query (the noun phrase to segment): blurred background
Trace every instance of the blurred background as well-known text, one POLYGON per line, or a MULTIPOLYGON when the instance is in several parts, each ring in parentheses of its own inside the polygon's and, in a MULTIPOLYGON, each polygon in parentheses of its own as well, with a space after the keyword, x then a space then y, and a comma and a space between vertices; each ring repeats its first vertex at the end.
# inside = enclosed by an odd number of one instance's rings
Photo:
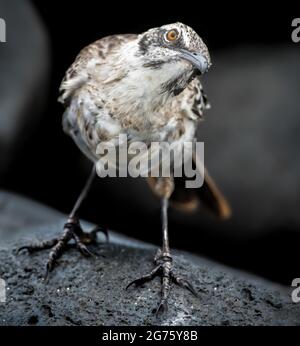
MULTIPOLYGON (((70 211, 87 177, 90 166, 70 138, 64 135, 61 126, 62 106, 57 103, 58 88, 65 71, 84 46, 106 35, 118 33, 139 33, 156 26, 180 21, 194 28, 206 42, 211 52, 213 67, 202 80, 212 106, 199 128, 198 139, 205 142, 205 163, 232 205, 233 217, 225 222, 217 221, 203 209, 194 214, 184 214, 170 210, 170 228, 171 246, 191 251, 287 285, 300 274, 299 248, 300 240, 300 161, 298 151, 300 147, 300 45, 291 41, 291 23, 300 13, 293 1, 278 5, 273 4, 264 9, 261 2, 250 2, 240 5, 227 3, 225 8, 217 1, 161 2, 119 3, 87 0, 83 3, 63 1, 0 0, 0 17, 7 21, 7 43, 0 43, 0 189, 21 194, 66 213, 70 211)), ((151 193, 142 179, 114 179, 96 180, 91 192, 80 212, 80 217, 137 238, 159 244, 161 239, 159 202, 151 193)))

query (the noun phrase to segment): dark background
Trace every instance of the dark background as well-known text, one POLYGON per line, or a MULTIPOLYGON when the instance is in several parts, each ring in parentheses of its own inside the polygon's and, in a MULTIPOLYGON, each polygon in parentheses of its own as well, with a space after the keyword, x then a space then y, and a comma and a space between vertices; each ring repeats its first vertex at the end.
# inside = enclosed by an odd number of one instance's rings
MULTIPOLYGON (((78 53, 84 46, 106 35, 118 33, 139 33, 153 27, 178 21, 185 23, 194 28, 202 37, 212 52, 228 51, 241 44, 262 44, 274 46, 290 42, 291 28, 291 20, 299 14, 293 3, 248 2, 239 5, 232 3, 225 6, 218 1, 181 1, 140 2, 136 4, 129 2, 86 1, 82 2, 58 1, 33 1, 49 35, 51 47, 51 79, 47 94, 47 101, 40 121, 29 136, 23 133, 24 144, 15 156, 9 169, 2 179, 2 187, 31 197, 66 213, 70 211, 87 175, 89 163, 84 159, 72 141, 62 132, 61 125, 62 106, 57 103, 58 88, 65 71, 78 53), (21 175, 19 167, 23 167, 21 175)), ((285 259, 284 254, 278 258, 278 252, 284 253, 288 250, 294 253, 293 259, 297 258, 299 239, 298 234, 293 233, 291 238, 287 229, 283 238, 281 231, 248 239, 237 239, 226 234, 210 236, 209 233, 201 232, 196 225, 189 226, 190 232, 184 232, 184 216, 181 223, 173 221, 171 212, 171 242, 174 246, 194 251, 234 266, 246 269, 272 279, 288 284, 292 278, 297 276, 297 264, 289 265, 291 258, 285 259), (172 239, 172 232, 176 235, 172 239)), ((160 238, 159 203, 153 198, 155 205, 155 212, 145 211, 136 201, 136 195, 140 193, 132 181, 128 187, 120 185, 119 193, 111 192, 110 187, 114 182, 104 182, 99 179, 94 183, 94 188, 80 213, 81 217, 124 233, 159 244, 160 238)))

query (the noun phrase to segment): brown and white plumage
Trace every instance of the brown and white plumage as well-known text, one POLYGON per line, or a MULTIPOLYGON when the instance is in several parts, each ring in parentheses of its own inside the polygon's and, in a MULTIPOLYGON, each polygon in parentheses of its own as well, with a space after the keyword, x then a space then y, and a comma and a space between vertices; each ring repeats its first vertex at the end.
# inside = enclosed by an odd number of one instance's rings
MULTIPOLYGON (((183 142, 193 140, 199 120, 209 106, 202 88, 198 71, 200 66, 195 66, 192 55, 187 60, 183 54, 201 55, 200 67, 205 71, 210 65, 210 58, 207 48, 199 36, 189 27, 180 23, 176 23, 152 29, 140 35, 129 34, 108 36, 93 43, 82 50, 66 73, 60 88, 61 95, 59 99, 66 108, 63 118, 64 129, 73 139, 84 154, 95 163, 99 159, 97 148, 101 142, 109 142, 117 146, 120 134, 126 134, 131 141, 143 141, 148 144, 154 141, 183 142), (171 30, 175 30, 179 37, 175 42, 166 42, 165 35, 171 30)), ((219 200, 219 216, 227 216, 222 207, 226 202, 218 190, 213 189, 215 199, 219 200)))
MULTIPOLYGON (((97 173, 101 176, 101 157, 97 150, 99 145, 104 142, 119 146, 124 145, 119 142, 120 134, 126 134, 129 141, 142 141, 148 145, 152 142, 166 142, 179 144, 193 141, 198 122, 208 105, 200 83, 199 72, 204 74, 210 65, 210 57, 206 46, 198 35, 189 27, 180 23, 176 23, 152 29, 140 35, 115 35, 104 38, 83 49, 67 72, 60 89, 61 93, 60 100, 66 108, 63 118, 63 128, 73 139, 82 152, 96 165, 97 173)), ((199 189, 185 189, 181 179, 170 177, 148 178, 149 185, 155 194, 162 199, 162 246, 154 257, 155 268, 150 272, 131 282, 127 287, 133 284, 139 285, 151 280, 156 276, 161 276, 161 295, 157 313, 166 307, 171 285, 176 283, 196 295, 196 291, 186 279, 174 273, 171 253, 169 243, 167 210, 169 201, 182 210, 191 210, 196 208, 200 200, 220 217, 225 218, 230 215, 230 207, 214 182, 205 170, 204 185, 199 189)), ((87 245, 96 242, 98 232, 104 230, 99 227, 88 233, 83 231, 77 216, 78 210, 90 187, 96 172, 94 164, 92 171, 70 214, 61 236, 38 244, 21 247, 31 252, 51 248, 47 264, 47 273, 53 269, 57 260, 67 248, 67 243, 73 239, 78 250, 86 256, 92 255, 87 245)), ((194 153, 193 160, 199 162, 194 153)))

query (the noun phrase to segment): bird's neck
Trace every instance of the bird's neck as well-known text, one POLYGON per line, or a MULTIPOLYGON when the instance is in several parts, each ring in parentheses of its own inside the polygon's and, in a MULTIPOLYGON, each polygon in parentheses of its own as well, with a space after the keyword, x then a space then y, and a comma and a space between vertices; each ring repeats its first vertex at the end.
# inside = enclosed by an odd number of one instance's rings
POLYGON ((189 65, 183 61, 175 61, 171 63, 165 63, 155 68, 145 67, 145 61, 135 56, 131 50, 127 48, 126 54, 123 53, 118 66, 124 70, 122 77, 116 82, 111 84, 110 91, 110 99, 114 100, 115 106, 119 108, 119 111, 125 114, 140 114, 141 116, 158 111, 161 107, 165 107, 172 99, 175 96, 186 87, 192 72, 189 65))

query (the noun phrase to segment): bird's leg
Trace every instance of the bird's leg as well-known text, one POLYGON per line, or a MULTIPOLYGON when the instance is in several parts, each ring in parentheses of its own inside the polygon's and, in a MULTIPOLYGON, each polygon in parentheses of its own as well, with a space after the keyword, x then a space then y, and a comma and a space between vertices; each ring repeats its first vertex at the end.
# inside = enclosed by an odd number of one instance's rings
POLYGON ((168 225, 168 204, 169 198, 173 190, 165 189, 166 193, 163 194, 162 201, 161 212, 162 210, 162 229, 163 241, 162 248, 158 250, 154 258, 155 267, 150 273, 145 275, 140 278, 133 281, 127 286, 127 288, 133 284, 137 286, 141 285, 153 279, 157 276, 161 276, 161 297, 159 305, 156 311, 157 314, 162 311, 167 309, 167 303, 172 283, 179 285, 187 289, 196 296, 197 296, 196 292, 192 286, 187 280, 180 277, 176 275, 173 271, 173 261, 172 256, 170 250, 169 242, 168 225))
POLYGON ((96 172, 94 165, 87 181, 76 202, 69 216, 67 223, 64 224, 63 232, 60 237, 49 240, 43 241, 39 243, 21 247, 17 251, 26 250, 30 253, 46 249, 51 249, 46 267, 46 275, 53 270, 54 267, 57 260, 62 254, 65 251, 70 240, 74 240, 76 247, 83 255, 88 256, 93 255, 86 245, 88 245, 96 242, 98 232, 103 232, 108 242, 108 234, 107 230, 99 227, 97 227, 88 233, 83 231, 78 218, 76 215, 91 186, 96 172))

